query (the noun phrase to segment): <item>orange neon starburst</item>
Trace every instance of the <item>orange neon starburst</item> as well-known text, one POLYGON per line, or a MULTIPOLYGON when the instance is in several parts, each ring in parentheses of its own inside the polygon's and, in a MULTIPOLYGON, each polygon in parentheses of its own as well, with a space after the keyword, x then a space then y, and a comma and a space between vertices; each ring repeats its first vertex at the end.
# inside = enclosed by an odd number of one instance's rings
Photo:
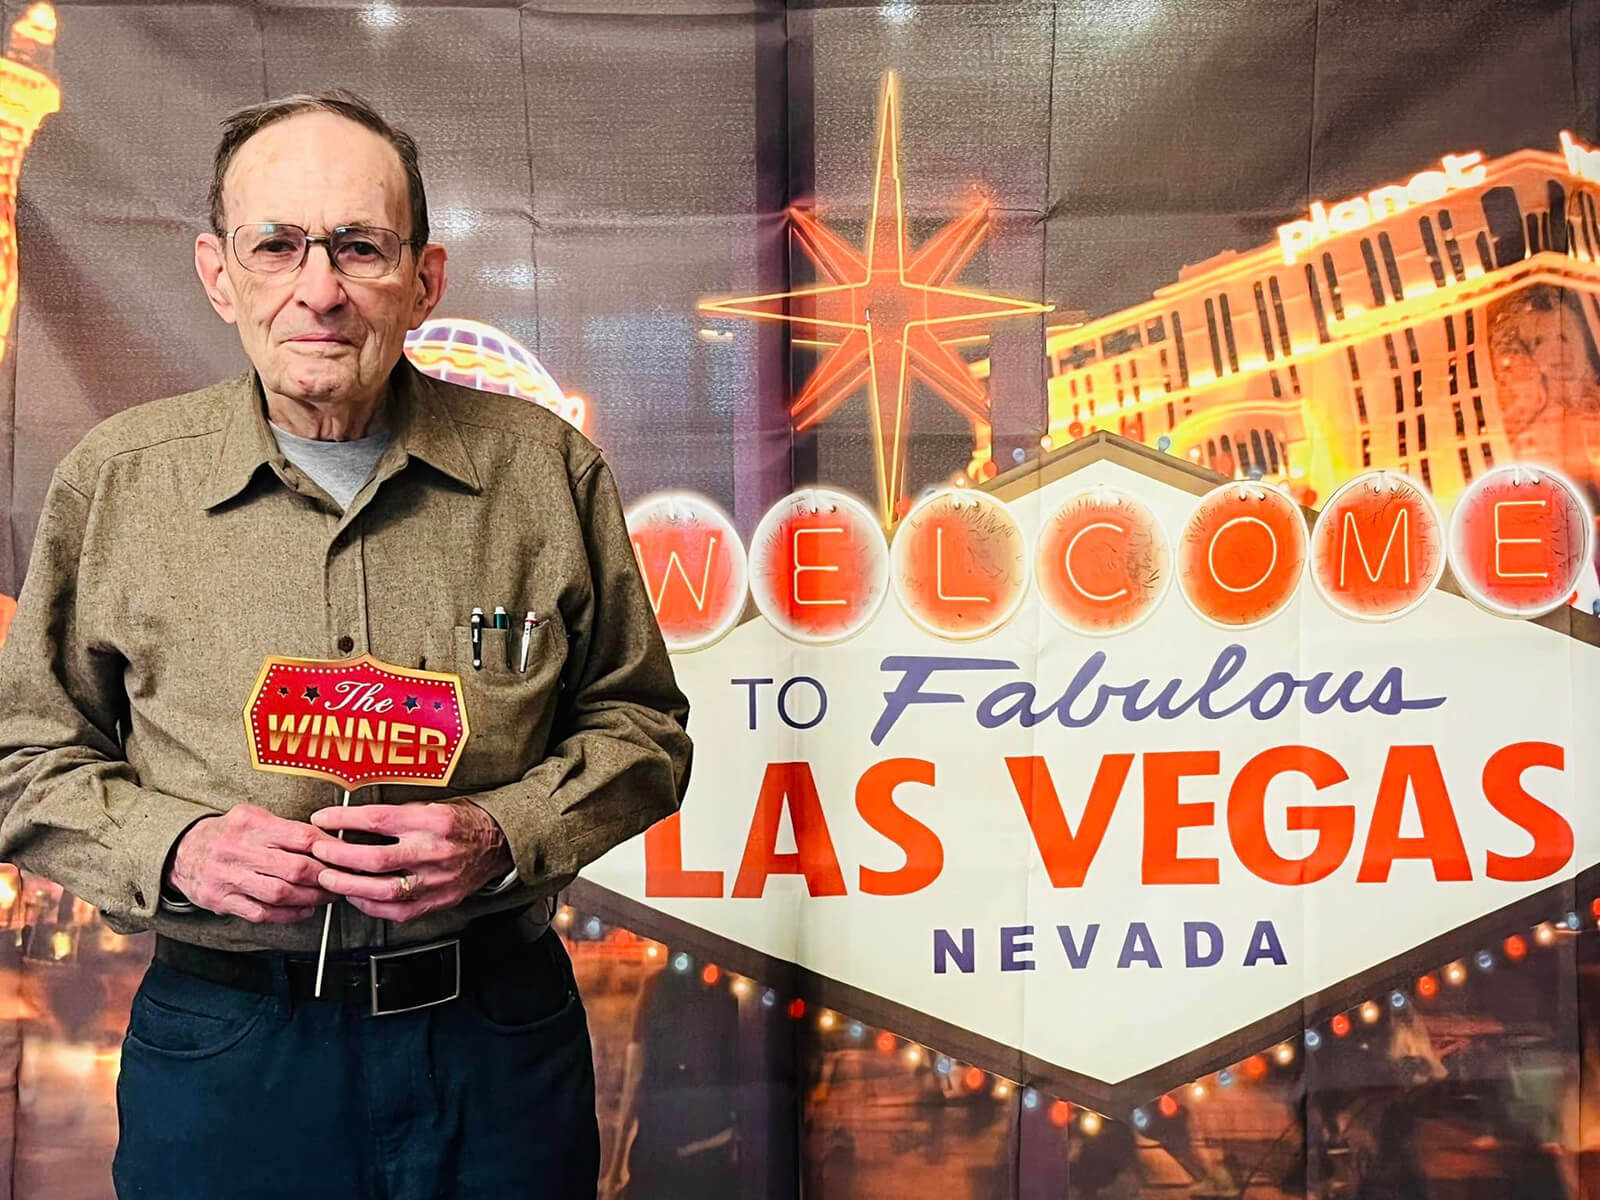
POLYGON ((880 514, 886 526, 892 523, 904 490, 911 383, 919 379, 980 429, 989 423, 989 396, 951 344, 979 331, 978 324, 1000 318, 1047 312, 1050 306, 946 286, 966 265, 991 228, 990 205, 982 200, 914 252, 908 251, 899 162, 898 83, 893 72, 885 77, 881 96, 874 192, 864 254, 842 240, 808 211, 791 207, 792 232, 827 283, 764 295, 704 301, 700 307, 705 313, 788 322, 823 349, 823 357, 789 408, 797 432, 822 420, 865 383, 869 393, 880 514))

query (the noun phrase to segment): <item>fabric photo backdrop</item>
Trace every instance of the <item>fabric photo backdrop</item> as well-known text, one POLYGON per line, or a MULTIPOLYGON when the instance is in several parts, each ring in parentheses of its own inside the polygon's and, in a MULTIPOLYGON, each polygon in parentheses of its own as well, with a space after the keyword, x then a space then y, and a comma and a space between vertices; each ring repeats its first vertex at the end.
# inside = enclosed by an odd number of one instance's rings
MULTIPOLYGON (((629 503, 661 490, 689 492, 720 505, 746 545, 769 507, 799 486, 823 482, 874 503, 879 489, 865 388, 813 427, 796 430, 788 408, 816 364, 819 348, 775 322, 710 320, 703 300, 781 292, 819 279, 791 230, 790 205, 812 212, 858 249, 867 234, 884 78, 898 78, 900 175, 909 241, 918 245, 984 198, 992 225, 958 286, 1055 308, 995 322, 961 353, 984 369, 996 465, 1032 464, 1062 427, 1049 386, 1047 331, 1146 302, 1190 264, 1271 244, 1314 203, 1364 195, 1462 152, 1559 151, 1558 132, 1600 142, 1600 5, 1496 0, 1279 0, 782 3, 757 0, 550 0, 540 3, 58 4, 52 71, 62 96, 27 150, 14 203, 21 295, 0 375, 0 594, 18 594, 51 470, 94 423, 135 403, 199 387, 246 366, 236 336, 208 307, 191 267, 219 118, 238 106, 287 93, 345 85, 419 140, 435 238, 449 248, 449 289, 437 317, 481 322, 522 343, 560 388, 586 401, 586 431, 602 446, 629 503)), ((1375 1019, 1307 1071, 1298 1042, 1239 1043, 1226 1098, 1166 1080, 1138 1097, 984 1058, 982 1047, 939 1043, 914 1006, 861 1014, 816 991, 812 975, 767 955, 734 969, 683 923, 578 887, 561 912, 595 1030, 608 1185, 618 1196, 1563 1196, 1593 1195, 1594 923, 1580 885, 1568 899, 1580 922, 1548 957, 1510 953, 1505 970, 1434 1021, 1375 1019), (691 1144, 695 1184, 672 1183, 691 1144)), ((0 878, 10 945, 0 966, 1 1107, 11 1162, 0 1195, 73 1200, 109 1196, 117 1043, 149 942, 118 938, 42 880, 0 878)), ((909 427, 906 496, 965 472, 976 448, 969 420, 919 385, 909 427)), ((802 674, 793 661, 742 662, 744 676, 802 674)), ((718 730, 691 722, 702 757, 719 755, 718 730)), ((1532 927, 1521 915, 1485 933, 1495 945, 1532 927)), ((1168 972, 1170 1005, 1185 1005, 1181 972, 1168 972)))

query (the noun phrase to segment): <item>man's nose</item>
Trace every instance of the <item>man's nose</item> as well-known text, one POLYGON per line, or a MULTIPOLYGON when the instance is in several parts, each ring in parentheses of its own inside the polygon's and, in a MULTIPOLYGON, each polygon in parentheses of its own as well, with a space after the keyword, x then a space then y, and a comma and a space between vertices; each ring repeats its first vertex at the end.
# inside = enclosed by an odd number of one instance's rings
POLYGON ((328 249, 324 244, 318 243, 310 246, 297 280, 296 297, 313 311, 324 312, 337 307, 345 298, 341 277, 333 267, 328 249))

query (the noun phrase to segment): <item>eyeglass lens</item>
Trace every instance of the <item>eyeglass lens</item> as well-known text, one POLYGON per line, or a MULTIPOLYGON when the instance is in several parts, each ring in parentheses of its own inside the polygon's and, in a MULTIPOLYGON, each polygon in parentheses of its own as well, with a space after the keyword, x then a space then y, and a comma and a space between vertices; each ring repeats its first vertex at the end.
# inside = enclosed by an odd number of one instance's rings
MULTIPOLYGON (((375 227, 348 226, 335 228, 327 237, 329 256, 334 268, 347 276, 373 278, 388 274, 398 264, 403 242, 395 231, 375 227)), ((295 270, 303 263, 308 251, 308 232, 299 226, 275 223, 241 225, 233 234, 235 252, 243 266, 254 272, 269 274, 295 270)))

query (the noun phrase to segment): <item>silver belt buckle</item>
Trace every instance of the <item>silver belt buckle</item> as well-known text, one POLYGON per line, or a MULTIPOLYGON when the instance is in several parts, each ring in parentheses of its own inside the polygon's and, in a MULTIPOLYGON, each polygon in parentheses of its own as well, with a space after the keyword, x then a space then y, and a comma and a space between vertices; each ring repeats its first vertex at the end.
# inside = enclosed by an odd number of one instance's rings
POLYGON ((370 977, 371 1015, 390 1015, 407 1012, 429 1007, 456 999, 461 994, 461 956, 459 939, 445 939, 434 942, 380 953, 373 953, 368 956, 370 977), (380 1002, 380 963, 438 949, 445 947, 453 947, 455 974, 453 990, 447 995, 421 1003, 399 1008, 384 1008, 380 1002))

